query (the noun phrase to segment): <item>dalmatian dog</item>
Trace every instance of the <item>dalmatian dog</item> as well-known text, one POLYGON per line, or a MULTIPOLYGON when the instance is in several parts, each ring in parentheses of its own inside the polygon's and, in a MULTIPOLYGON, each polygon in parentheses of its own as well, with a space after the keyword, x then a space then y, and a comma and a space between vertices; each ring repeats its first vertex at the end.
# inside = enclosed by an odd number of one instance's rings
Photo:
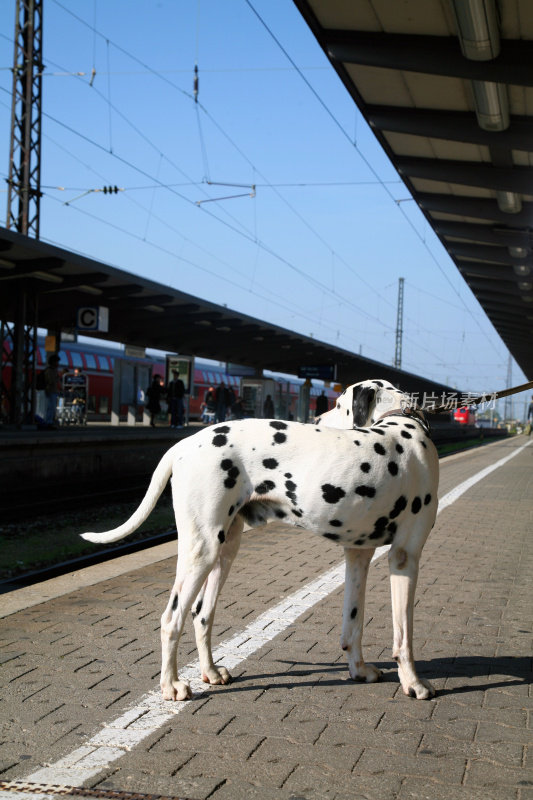
POLYGON ((363 659, 362 644, 366 580, 371 558, 377 546, 388 545, 394 634, 393 649, 403 693, 424 700, 436 693, 430 683, 417 675, 412 649, 414 600, 420 554, 437 515, 438 457, 421 412, 407 413, 407 396, 385 381, 371 380, 350 386, 339 398, 335 408, 319 417, 315 425, 264 419, 236 420, 205 429, 177 443, 165 453, 154 472, 147 493, 130 519, 114 530, 102 533, 83 533, 83 538, 96 543, 109 543, 124 538, 137 529, 151 512, 170 477, 178 537, 177 575, 161 623, 162 660, 161 683, 163 699, 182 700, 191 698, 191 686, 177 675, 177 649, 187 614, 192 611, 202 679, 209 684, 227 684, 231 678, 225 667, 213 664, 211 636, 217 599, 238 550, 244 523, 253 527, 275 520, 301 527, 342 546, 345 554, 345 585, 341 645, 347 655, 350 678, 366 682, 378 681, 382 673, 363 659))

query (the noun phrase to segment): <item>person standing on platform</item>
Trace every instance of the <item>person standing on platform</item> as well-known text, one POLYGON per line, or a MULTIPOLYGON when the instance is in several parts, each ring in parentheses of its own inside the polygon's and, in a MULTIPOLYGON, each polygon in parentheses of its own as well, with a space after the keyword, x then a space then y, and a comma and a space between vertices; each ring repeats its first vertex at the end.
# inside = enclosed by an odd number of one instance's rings
POLYGON ((217 388, 215 393, 216 407, 216 421, 219 423, 225 421, 229 399, 229 393, 223 380, 217 388))
POLYGON ((170 415, 170 426, 173 428, 183 428, 184 422, 184 403, 185 387, 183 381, 180 379, 178 370, 172 370, 173 380, 169 382, 167 389, 167 398, 170 415))
POLYGON ((263 408, 263 417, 266 419, 273 419, 275 416, 274 404, 272 398, 269 393, 266 397, 263 408))
POLYGON ((317 417, 324 413, 326 413, 329 409, 329 403, 324 391, 322 391, 321 395, 317 397, 316 402, 316 415, 317 417))
POLYGON ((155 418, 161 411, 161 403, 160 405, 162 390, 160 375, 153 375, 152 383, 145 393, 148 400, 146 407, 150 414, 150 425, 155 428, 155 418))
POLYGON ((58 354, 51 354, 48 359, 48 365, 44 371, 46 404, 45 422, 47 429, 55 429, 55 420, 57 405, 59 376, 58 372, 59 358, 58 354))

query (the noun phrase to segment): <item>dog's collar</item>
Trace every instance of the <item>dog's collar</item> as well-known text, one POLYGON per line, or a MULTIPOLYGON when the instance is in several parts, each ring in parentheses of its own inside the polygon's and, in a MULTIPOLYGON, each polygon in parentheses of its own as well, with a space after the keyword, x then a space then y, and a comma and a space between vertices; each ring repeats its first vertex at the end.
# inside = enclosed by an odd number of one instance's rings
POLYGON ((418 409, 407 406, 386 412, 379 417, 375 424, 387 417, 392 416, 396 416, 407 417, 412 420, 418 422, 423 429, 427 436, 431 436, 431 429, 428 421, 424 414, 424 412, 418 409))

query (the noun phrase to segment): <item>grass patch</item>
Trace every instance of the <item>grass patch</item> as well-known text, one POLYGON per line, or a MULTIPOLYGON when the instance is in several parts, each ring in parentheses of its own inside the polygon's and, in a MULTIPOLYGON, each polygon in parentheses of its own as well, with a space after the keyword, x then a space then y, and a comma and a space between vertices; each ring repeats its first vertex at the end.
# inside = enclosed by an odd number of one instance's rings
POLYGON ((486 439, 482 437, 478 437, 473 439, 466 439, 463 441, 438 444, 436 448, 439 455, 446 455, 450 453, 454 453, 460 450, 467 449, 472 447, 490 443, 490 441, 494 441, 494 439, 486 439))
MULTIPOLYGON (((0 525, 0 581, 28 572, 49 567, 66 560, 100 551, 105 548, 81 539, 80 534, 87 531, 98 531, 111 529, 121 524, 131 515, 137 503, 117 503, 105 507, 88 510, 73 511, 57 514, 44 515, 35 520, 0 525)), ((125 541, 130 542, 138 541, 151 535, 168 531, 176 526, 170 496, 163 496, 146 522, 125 541)))

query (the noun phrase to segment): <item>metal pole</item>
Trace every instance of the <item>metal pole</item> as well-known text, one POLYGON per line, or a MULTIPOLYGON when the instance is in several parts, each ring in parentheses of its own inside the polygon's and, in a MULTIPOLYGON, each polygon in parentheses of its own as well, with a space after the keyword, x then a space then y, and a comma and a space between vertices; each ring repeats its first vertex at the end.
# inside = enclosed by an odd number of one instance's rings
POLYGON ((404 285, 404 277, 399 278, 398 299, 397 311, 396 334, 395 350, 394 367, 400 369, 402 361, 402 349, 403 327, 403 307, 404 285))

